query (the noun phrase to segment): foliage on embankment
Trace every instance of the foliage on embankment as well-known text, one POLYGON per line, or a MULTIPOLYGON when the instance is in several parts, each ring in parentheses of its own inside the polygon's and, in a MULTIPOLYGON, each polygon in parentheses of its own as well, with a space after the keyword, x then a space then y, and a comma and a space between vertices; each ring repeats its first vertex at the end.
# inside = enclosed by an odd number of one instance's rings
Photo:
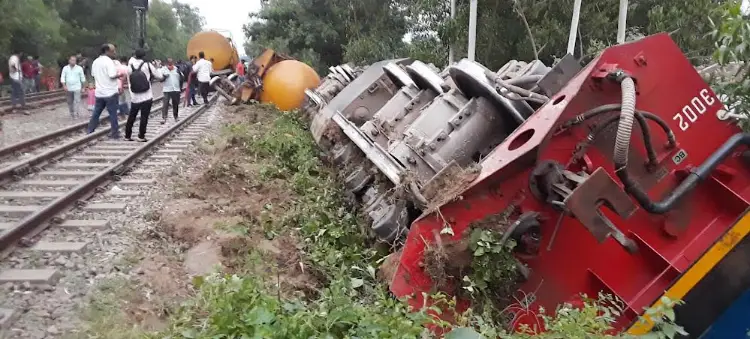
MULTIPOLYGON (((387 293, 387 288, 377 281, 375 267, 384 254, 373 249, 371 239, 355 213, 346 203, 333 174, 318 160, 318 151, 306 128, 306 124, 294 112, 280 112, 267 108, 250 107, 237 112, 241 114, 275 115, 266 122, 233 124, 226 127, 226 137, 253 162, 260 164, 259 171, 262 180, 280 179, 287 182, 293 193, 283 210, 268 205, 261 217, 254 220, 250 232, 261 232, 268 238, 295 236, 304 257, 299 263, 319 277, 312 293, 297 294, 282 290, 278 287, 284 277, 277 273, 282 268, 259 249, 248 249, 244 258, 245 265, 231 274, 206 276, 195 281, 199 291, 172 319, 169 330, 154 337, 161 338, 429 338, 432 334, 424 328, 429 324, 444 325, 431 318, 426 312, 409 312, 405 303, 394 299, 387 293)), ((546 318, 551 331, 545 334, 508 334, 480 314, 465 313, 458 318, 460 329, 448 336, 454 338, 475 338, 480 333, 488 337, 519 338, 538 338, 604 336, 617 309, 613 300, 601 295, 597 300, 588 300, 581 309, 563 306, 546 318)))

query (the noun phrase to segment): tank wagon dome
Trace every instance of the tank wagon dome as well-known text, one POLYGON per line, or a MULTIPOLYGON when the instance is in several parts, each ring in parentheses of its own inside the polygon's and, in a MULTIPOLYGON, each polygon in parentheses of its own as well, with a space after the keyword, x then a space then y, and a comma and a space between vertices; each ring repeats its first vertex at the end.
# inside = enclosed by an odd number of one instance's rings
POLYGON ((305 97, 304 93, 306 89, 315 89, 320 83, 320 78, 316 71, 306 64, 296 60, 284 60, 272 66, 266 73, 263 80, 263 90, 260 97, 260 101, 266 103, 274 103, 281 111, 292 110, 298 108, 302 105, 305 97))
POLYGON ((213 66, 215 71, 227 69, 231 69, 239 60, 238 52, 229 39, 217 31, 203 31, 195 34, 189 41, 187 45, 187 57, 189 58, 191 55, 198 56, 199 52, 204 51, 206 60, 214 59, 213 66))

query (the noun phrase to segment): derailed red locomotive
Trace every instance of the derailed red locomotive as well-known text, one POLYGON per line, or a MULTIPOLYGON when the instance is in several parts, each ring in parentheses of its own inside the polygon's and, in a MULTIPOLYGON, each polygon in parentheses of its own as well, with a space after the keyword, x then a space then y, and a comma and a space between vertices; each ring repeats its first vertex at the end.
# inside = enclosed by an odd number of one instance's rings
MULTIPOLYGON (((695 336, 705 332, 750 286, 750 266, 746 262, 750 219, 745 217, 750 196, 747 147, 750 135, 741 132, 727 117, 724 105, 665 33, 608 48, 584 68, 566 57, 551 68, 540 63, 511 62, 496 73, 466 59, 441 72, 414 60, 387 61, 354 71, 334 68, 318 89, 307 93, 314 138, 344 170, 345 184, 371 219, 374 232, 386 242, 406 238, 390 288, 397 297, 408 297, 413 307, 421 307, 436 286, 425 270, 425 250, 436 243, 461 242, 471 224, 500 216, 504 221, 502 232, 519 243, 514 252, 523 275, 514 325, 539 326, 538 307, 553 309, 561 303, 575 301, 582 294, 594 296, 601 292, 617 297, 627 306, 615 325, 633 334, 644 333, 651 326, 635 320, 664 295, 687 302, 676 309, 679 323, 695 336), (474 165, 480 170, 466 185, 451 193, 449 173, 474 165), (435 199, 435 191, 448 191, 452 199, 435 199)), ((457 286, 462 277, 453 277, 457 286)))
MULTIPOLYGON (((453 232, 459 236, 471 222, 514 208, 518 224, 533 233, 534 251, 518 254, 530 272, 521 289, 535 300, 525 300, 532 313, 538 305, 551 309, 584 293, 594 297, 601 291, 614 295, 626 303, 627 309, 617 325, 622 328, 630 326, 645 309, 665 294, 674 299, 685 299, 709 271, 707 260, 715 263, 746 236, 748 220, 743 219, 750 195, 745 152, 749 137, 729 122, 721 119, 724 106, 667 35, 663 34, 608 49, 572 79, 484 160, 480 175, 462 195, 463 200, 440 207, 442 215, 451 217, 453 232)), ((443 216, 423 216, 412 225, 391 289, 398 296, 416 295, 415 306, 420 304, 421 292, 431 291, 431 284, 419 264, 425 247, 443 227, 443 216)), ((678 319, 693 333, 700 333, 715 305, 733 300, 744 288, 733 291, 704 287, 711 295, 695 295, 696 303, 688 303, 678 310, 678 319)), ((729 280, 742 281, 729 262, 725 268, 717 267, 729 280)), ((536 325, 536 316, 517 318, 536 325)), ((736 259, 734 265, 747 266, 744 260, 736 259)))

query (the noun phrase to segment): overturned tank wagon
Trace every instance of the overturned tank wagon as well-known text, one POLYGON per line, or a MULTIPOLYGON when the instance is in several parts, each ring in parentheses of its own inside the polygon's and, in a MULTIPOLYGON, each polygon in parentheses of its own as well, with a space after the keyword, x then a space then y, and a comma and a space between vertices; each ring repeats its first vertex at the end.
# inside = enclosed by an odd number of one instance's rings
POLYGON ((238 63, 240 59, 236 48, 231 40, 219 32, 210 30, 196 33, 188 42, 187 46, 186 55, 189 59, 190 56, 198 56, 200 52, 204 52, 206 60, 213 60, 213 73, 218 74, 230 74, 234 72, 234 66, 238 63))
POLYGON ((193 56, 198 57, 200 52, 203 52, 207 60, 212 60, 213 69, 211 75, 210 87, 212 91, 216 91, 232 103, 236 101, 229 93, 234 92, 237 86, 232 82, 236 77, 234 66, 239 62, 240 58, 238 52, 231 39, 225 36, 221 32, 211 30, 196 33, 188 42, 186 53, 187 59, 193 56))
POLYGON ((514 288, 511 327, 545 328, 538 311, 542 307, 552 310, 561 303, 580 301, 580 295, 596 296, 601 292, 617 297, 624 305, 614 324, 617 330, 637 334, 646 333, 654 323, 638 320, 646 308, 659 304, 663 297, 687 302, 676 308, 678 322, 696 337, 720 328, 712 325, 740 306, 734 302, 750 289, 749 250, 750 208, 750 136, 726 120, 725 107, 667 34, 659 34, 608 48, 584 67, 569 55, 552 66, 538 61, 511 61, 496 71, 466 58, 442 70, 414 59, 385 60, 360 69, 347 64, 333 67, 317 88, 307 90, 303 110, 310 120, 313 137, 341 173, 348 195, 362 207, 377 238, 393 245, 398 264, 389 282, 391 291, 417 308, 432 302, 426 295, 437 290, 460 296, 461 276, 449 276, 449 283, 439 285, 425 267, 425 254, 431 246, 465 241, 473 227, 488 226, 504 240, 517 243, 513 250, 519 282, 514 288))
POLYGON ((208 59, 213 59, 214 68, 210 84, 211 88, 220 94, 231 105, 242 103, 249 103, 255 101, 274 104, 281 110, 291 110, 300 108, 305 98, 305 91, 317 87, 320 83, 320 78, 316 71, 306 64, 271 49, 267 49, 253 59, 249 64, 244 81, 238 84, 235 66, 240 59, 232 41, 220 33, 215 31, 198 32, 188 43, 187 55, 191 56, 203 51, 208 59))

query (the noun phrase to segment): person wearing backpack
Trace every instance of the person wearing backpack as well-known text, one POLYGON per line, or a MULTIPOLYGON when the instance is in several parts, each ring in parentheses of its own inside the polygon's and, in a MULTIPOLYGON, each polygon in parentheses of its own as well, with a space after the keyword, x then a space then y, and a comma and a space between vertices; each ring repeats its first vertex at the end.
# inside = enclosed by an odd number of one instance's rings
POLYGON ((150 63, 144 60, 145 52, 143 49, 137 49, 134 58, 130 59, 128 67, 130 91, 131 95, 131 107, 125 130, 125 140, 131 141, 132 129, 136 118, 140 112, 139 130, 137 140, 140 142, 147 142, 146 134, 149 116, 153 102, 153 95, 151 87, 151 78, 153 77, 158 80, 163 80, 164 78, 158 70, 150 63))

